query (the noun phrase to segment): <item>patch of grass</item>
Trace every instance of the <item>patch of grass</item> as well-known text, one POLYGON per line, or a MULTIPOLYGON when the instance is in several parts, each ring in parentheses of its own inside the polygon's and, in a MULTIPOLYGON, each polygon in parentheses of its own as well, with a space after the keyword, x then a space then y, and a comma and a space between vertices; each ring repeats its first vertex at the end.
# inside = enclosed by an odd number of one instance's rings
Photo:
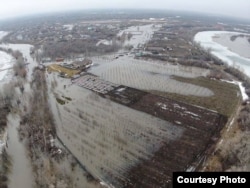
POLYGON ((62 105, 66 104, 65 103, 65 101, 59 98, 56 98, 57 102, 62 105))
POLYGON ((54 64, 47 67, 48 72, 56 72, 63 73, 68 76, 65 76, 69 78, 72 77, 74 75, 79 74, 80 72, 79 70, 75 70, 63 67, 57 64, 54 64))
POLYGON ((197 78, 187 78, 175 76, 171 78, 184 83, 188 83, 204 87, 209 89, 213 91, 214 95, 210 97, 199 97, 191 95, 184 95, 173 93, 168 93, 157 91, 148 91, 151 92, 151 93, 170 98, 176 100, 184 102, 190 104, 204 107, 208 109, 214 110, 225 116, 230 117, 235 110, 238 104, 241 99, 241 96, 240 91, 238 86, 228 83, 216 80, 212 80, 208 78, 201 77, 197 78))

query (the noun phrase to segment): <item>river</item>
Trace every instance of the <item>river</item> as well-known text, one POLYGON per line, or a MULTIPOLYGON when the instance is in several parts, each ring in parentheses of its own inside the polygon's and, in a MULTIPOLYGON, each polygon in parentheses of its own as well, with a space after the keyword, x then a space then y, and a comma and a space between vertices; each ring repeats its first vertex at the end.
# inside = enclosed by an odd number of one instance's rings
POLYGON ((18 188, 16 187, 23 188, 32 188, 33 186, 33 177, 31 165, 30 161, 28 158, 24 144, 20 142, 17 129, 19 126, 20 117, 17 115, 9 114, 8 117, 8 146, 7 151, 12 158, 12 169, 10 174, 9 177, 10 182, 9 183, 9 188, 18 188))
POLYGON ((250 77, 250 60, 249 55, 244 57, 243 58, 244 51, 247 51, 247 54, 250 54, 250 43, 248 42, 244 42, 235 40, 234 42, 230 41, 230 36, 234 35, 245 34, 243 35, 248 35, 250 34, 236 32, 220 31, 204 31, 196 34, 194 38, 194 41, 200 44, 201 46, 202 47, 206 49, 210 49, 212 54, 228 64, 228 65, 232 66, 236 66, 238 68, 243 72, 250 77))

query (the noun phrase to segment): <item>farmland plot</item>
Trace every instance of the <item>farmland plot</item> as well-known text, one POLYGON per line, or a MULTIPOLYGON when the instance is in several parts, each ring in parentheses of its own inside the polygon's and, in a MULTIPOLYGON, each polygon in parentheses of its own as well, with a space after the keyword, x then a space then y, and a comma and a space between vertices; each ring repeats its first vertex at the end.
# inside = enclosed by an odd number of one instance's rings
MULTIPOLYGON (((94 176, 100 180, 118 187, 132 187, 138 183, 141 183, 141 187, 166 186, 171 180, 171 175, 173 171, 186 170, 188 166, 192 165, 197 166, 192 163, 198 160, 197 157, 202 157, 204 152, 208 146, 212 144, 211 137, 216 133, 217 135, 225 122, 221 118, 219 114, 172 100, 162 98, 158 96, 150 94, 142 95, 143 97, 129 107, 117 103, 107 98, 103 98, 101 94, 98 94, 77 85, 71 84, 69 80, 59 78, 49 75, 49 82, 57 78, 58 84, 54 91, 58 97, 64 96, 65 103, 59 103, 55 100, 54 96, 50 94, 50 101, 57 125, 57 134, 64 143, 87 170, 94 176), (66 98, 73 99, 67 101, 66 98)), ((117 87, 120 92, 123 88, 117 87)))
POLYGON ((150 159, 157 150, 161 147, 163 143, 168 143, 180 138, 185 128, 173 126, 173 124, 146 114, 115 103, 77 86, 73 85, 69 87, 74 91, 80 88, 86 94, 82 96, 80 92, 76 97, 76 93, 72 96, 68 93, 66 95, 72 97, 72 101, 63 105, 57 104, 56 100, 53 100, 52 107, 54 111, 57 111, 61 114, 57 121, 58 136, 63 140, 65 144, 91 174, 100 179, 120 187, 122 182, 126 182, 127 171, 141 161, 150 159))

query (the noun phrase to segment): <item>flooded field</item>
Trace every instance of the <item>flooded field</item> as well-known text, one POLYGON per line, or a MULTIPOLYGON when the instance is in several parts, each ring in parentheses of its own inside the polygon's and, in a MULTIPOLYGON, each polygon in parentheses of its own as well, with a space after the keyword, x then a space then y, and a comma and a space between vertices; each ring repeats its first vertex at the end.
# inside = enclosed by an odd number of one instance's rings
POLYGON ((107 182, 111 182, 117 185, 117 177, 121 182, 126 180, 126 171, 133 166, 142 160, 146 160, 152 157, 154 152, 160 148, 163 142, 170 142, 180 137, 183 131, 182 128, 176 127, 169 123, 162 120, 131 109, 100 97, 95 94, 77 86, 73 85, 69 89, 74 91, 78 90, 77 96, 72 96, 71 93, 65 93, 65 96, 72 97, 72 101, 65 105, 61 105, 54 101, 53 106, 57 106, 56 110, 59 114, 58 133, 60 138, 64 141, 67 146, 89 171, 97 177, 107 182))
POLYGON ((152 90, 165 92, 176 93, 184 95, 188 95, 201 96, 208 97, 213 95, 213 92, 207 88, 191 84, 189 84, 177 81, 171 78, 172 75, 180 76, 182 77, 193 78, 201 76, 206 76, 209 72, 209 70, 201 69, 192 67, 188 67, 178 66, 166 64, 166 65, 158 63, 139 60, 133 59, 126 56, 109 62, 104 62, 100 59, 94 59, 93 62, 99 65, 91 68, 90 72, 99 76, 103 79, 114 83, 124 85, 135 88, 143 90, 152 90))
MULTIPOLYGON (((152 176, 148 181, 154 181, 151 179, 158 178, 161 182, 164 178, 164 186, 171 178, 171 172, 177 170, 183 170, 194 161, 193 155, 202 151, 206 148, 208 143, 212 144, 210 133, 222 127, 224 121, 220 121, 220 116, 216 113, 194 107, 191 108, 186 105, 161 98, 155 97, 147 94, 142 100, 130 107, 119 104, 107 98, 104 98, 93 92, 82 87, 72 84, 70 80, 59 78, 53 73, 48 74, 48 83, 52 83, 56 81, 58 86, 53 89, 49 85, 50 95, 50 103, 56 120, 58 136, 70 150, 92 175, 101 180, 116 187, 126 186, 134 178, 130 176, 139 172, 135 168, 139 165, 147 161, 151 161, 152 169, 155 169, 158 164, 154 166, 151 160, 155 157, 158 162, 157 152, 168 150, 172 155, 167 157, 170 162, 177 165, 166 165, 167 171, 161 172, 164 176, 157 174, 155 177, 151 172, 144 170, 152 176), (206 137, 201 133, 207 130, 206 137), (183 151, 187 155, 180 155, 183 151), (151 107, 156 114, 150 111, 151 107), (186 144, 181 144, 184 139, 186 144), (173 144, 179 147, 172 147, 173 144), (189 148, 189 152, 184 148, 189 148), (207 121, 201 121, 202 118, 207 121)), ((85 83, 85 88, 89 83, 85 83)))

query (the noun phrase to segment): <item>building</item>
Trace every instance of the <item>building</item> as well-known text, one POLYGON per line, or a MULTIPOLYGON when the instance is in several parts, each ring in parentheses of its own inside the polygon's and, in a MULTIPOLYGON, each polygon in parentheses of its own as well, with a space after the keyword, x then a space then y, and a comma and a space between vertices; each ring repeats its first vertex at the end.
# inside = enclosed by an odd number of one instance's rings
POLYGON ((64 58, 56 58, 56 62, 63 62, 64 60, 64 58))
POLYGON ((75 69, 85 69, 89 68, 92 64, 92 60, 88 59, 85 59, 81 61, 75 61, 72 63, 72 67, 75 69))

